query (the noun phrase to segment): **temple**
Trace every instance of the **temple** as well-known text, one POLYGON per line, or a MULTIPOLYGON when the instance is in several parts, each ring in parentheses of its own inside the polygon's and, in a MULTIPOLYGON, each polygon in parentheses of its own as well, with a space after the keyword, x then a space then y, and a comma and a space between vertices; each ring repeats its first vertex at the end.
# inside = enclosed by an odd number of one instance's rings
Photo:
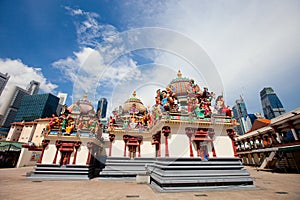
POLYGON ((154 106, 146 107, 134 91, 131 97, 113 111, 109 119, 107 131, 103 131, 101 122, 96 117, 92 104, 88 101, 86 96, 69 107, 64 109, 61 116, 53 116, 43 131, 42 152, 36 168, 29 179, 59 179, 60 177, 74 179, 91 178, 99 176, 98 180, 111 179, 137 179, 145 176, 149 184, 157 190, 165 192, 218 188, 224 188, 253 186, 253 180, 243 167, 236 151, 234 127, 237 123, 232 118, 230 109, 225 103, 222 95, 217 97, 205 87, 201 87, 192 79, 183 77, 179 69, 176 79, 172 80, 165 88, 159 88, 153 92, 153 98, 154 106))

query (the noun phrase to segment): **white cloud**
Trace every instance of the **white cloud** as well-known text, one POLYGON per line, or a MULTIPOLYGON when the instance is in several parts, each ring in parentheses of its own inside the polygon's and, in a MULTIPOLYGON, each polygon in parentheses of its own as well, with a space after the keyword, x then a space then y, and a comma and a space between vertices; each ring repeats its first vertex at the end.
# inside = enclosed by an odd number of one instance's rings
MULTIPOLYGON (((124 11, 123 16, 131 14, 130 23, 134 28, 146 26, 155 26, 168 28, 183 33, 189 37, 204 48, 216 66, 222 78, 228 103, 232 105, 234 101, 242 92, 247 102, 250 112, 254 112, 260 109, 259 91, 266 86, 273 86, 279 95, 282 93, 294 98, 286 98, 286 104, 289 110, 299 106, 296 100, 300 98, 298 85, 300 85, 299 75, 300 53, 300 5, 299 1, 250 1, 249 2, 233 1, 220 2, 214 1, 166 1, 163 5, 160 1, 155 5, 148 5, 146 1, 135 6, 133 2, 124 5, 125 8, 133 7, 129 12, 124 11), (163 6, 164 10, 155 11, 156 7, 163 6), (148 13, 152 14, 145 17, 142 16, 148 13), (288 78, 294 81, 287 81, 288 78)), ((169 61, 161 57, 156 62, 169 61)))
MULTIPOLYGON (((159 1, 148 3, 148 1, 130 2, 125 1, 121 6, 123 10, 121 21, 131 28, 140 28, 154 26, 168 28, 186 36, 204 49, 213 62, 221 77, 225 94, 228 104, 232 105, 237 97, 243 94, 246 100, 250 112, 260 111, 259 91, 265 86, 273 86, 278 94, 282 93, 288 96, 295 96, 295 99, 299 99, 299 89, 295 86, 300 85, 300 80, 296 77, 300 72, 299 64, 300 44, 299 2, 295 1, 252 1, 248 2, 230 1, 226 3, 206 1, 159 1), (294 81, 285 81, 284 77, 294 81)), ((208 86, 208 79, 213 81, 214 77, 208 77, 202 72, 203 68, 195 74, 195 69, 190 65, 189 61, 171 52, 165 53, 159 52, 150 58, 157 67, 150 67, 153 71, 149 71, 137 65, 135 61, 128 54, 126 58, 116 58, 123 52, 128 53, 124 43, 136 42, 134 37, 127 41, 119 37, 119 33, 115 27, 108 24, 102 24, 98 22, 98 15, 92 12, 76 11, 68 8, 72 15, 83 17, 75 23, 77 30, 78 43, 83 48, 72 57, 61 60, 53 65, 69 66, 65 70, 70 78, 75 80, 78 73, 93 75, 89 78, 89 84, 85 82, 88 76, 80 76, 83 82, 82 87, 96 87, 91 80, 99 82, 99 78, 92 73, 99 73, 102 81, 101 88, 111 85, 118 96, 115 101, 120 101, 129 97, 134 89, 138 89, 140 94, 146 95, 147 98, 139 96, 143 99, 152 98, 151 92, 143 92, 141 88, 145 87, 149 90, 147 83, 152 83, 154 87, 166 84, 175 76, 164 75, 162 71, 170 70, 171 74, 175 74, 180 68, 184 76, 194 78, 202 86, 208 86), (118 60, 113 63, 106 62, 114 60, 118 60), (136 78, 135 74, 139 75, 140 79, 136 78), (90 57, 91 52, 96 55, 90 57), (92 50, 97 47, 99 51, 92 50)), ((186 44, 176 38, 165 48, 186 48, 186 44)), ((297 103, 286 98, 290 103, 287 110, 297 107, 297 103)), ((163 40, 160 34, 157 38, 150 38, 155 41, 163 40)), ((195 52, 187 52, 188 55, 194 56, 195 52)), ((152 54, 144 54, 145 58, 152 54)), ((220 93, 222 89, 213 92, 220 93)), ((137 49, 128 49, 132 51, 137 49)))
POLYGON ((72 9, 71 7, 67 6, 65 6, 65 9, 69 11, 71 15, 75 16, 76 15, 83 15, 84 13, 85 12, 80 9, 72 9))
POLYGON ((0 69, 2 73, 7 73, 10 77, 5 89, 0 97, 0 105, 2 104, 3 100, 10 89, 15 86, 18 86, 22 88, 27 89, 26 88, 31 80, 34 80, 40 82, 40 90, 41 90, 46 93, 50 93, 54 91, 57 87, 58 86, 50 82, 46 79, 42 73, 41 68, 36 68, 25 65, 21 60, 1 59, 0 57, 0 69))
POLYGON ((70 15, 77 17, 74 21, 76 28, 77 36, 77 40, 79 44, 83 47, 90 47, 94 48, 98 47, 101 42, 106 41, 111 41, 112 39, 118 32, 115 27, 109 24, 101 24, 98 20, 99 16, 97 13, 93 12, 87 12, 80 9, 74 9, 70 7, 65 7, 66 10, 69 11, 70 15))
MULTIPOLYGON (((72 95, 74 100, 81 98, 86 91, 90 97, 95 97, 94 101, 98 100, 99 96, 102 96, 99 93, 99 87, 105 90, 111 90, 118 85, 128 81, 140 79, 141 73, 134 61, 126 56, 124 56, 113 63, 106 65, 103 60, 103 57, 100 52, 90 48, 85 47, 79 52, 74 52, 74 56, 59 60, 53 63, 53 66, 61 70, 65 75, 73 84, 73 93, 72 95)), ((101 94, 105 93, 100 90, 101 94)), ((111 92, 108 94, 111 95, 111 92)))

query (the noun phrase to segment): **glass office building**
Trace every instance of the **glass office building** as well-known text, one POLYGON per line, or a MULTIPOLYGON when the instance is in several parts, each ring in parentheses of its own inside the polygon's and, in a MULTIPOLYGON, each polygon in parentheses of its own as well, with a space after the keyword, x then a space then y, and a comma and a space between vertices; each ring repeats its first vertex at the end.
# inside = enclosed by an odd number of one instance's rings
POLYGON ((263 111, 265 118, 270 119, 274 118, 285 113, 285 110, 282 104, 277 95, 271 87, 267 87, 260 91, 261 102, 263 111))
POLYGON ((15 122, 26 121, 33 121, 36 119, 41 118, 50 117, 53 115, 51 114, 56 114, 56 110, 59 102, 59 98, 49 93, 47 94, 40 94, 30 95, 24 96, 22 100, 19 108, 17 112, 14 120, 15 122))

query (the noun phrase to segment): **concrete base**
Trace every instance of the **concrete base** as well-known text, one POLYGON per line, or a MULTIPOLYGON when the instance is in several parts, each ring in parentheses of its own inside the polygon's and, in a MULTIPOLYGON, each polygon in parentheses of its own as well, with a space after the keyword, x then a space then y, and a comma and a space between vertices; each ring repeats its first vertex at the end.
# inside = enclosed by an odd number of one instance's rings
POLYGON ((243 167, 240 160, 236 158, 214 158, 207 161, 203 161, 199 158, 183 158, 173 159, 167 158, 169 159, 160 159, 152 164, 147 165, 146 168, 150 176, 150 183, 153 188, 160 192, 169 192, 192 191, 212 189, 226 189, 247 188, 245 187, 253 188, 253 180, 248 172, 243 167))
POLYGON ((136 183, 141 184, 150 184, 150 176, 147 174, 138 174, 136 177, 136 183))

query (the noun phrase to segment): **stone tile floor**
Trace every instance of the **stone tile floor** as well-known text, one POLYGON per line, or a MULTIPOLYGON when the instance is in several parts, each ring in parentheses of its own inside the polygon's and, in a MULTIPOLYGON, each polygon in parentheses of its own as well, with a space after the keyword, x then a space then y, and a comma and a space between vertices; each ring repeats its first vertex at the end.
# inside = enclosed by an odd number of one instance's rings
POLYGON ((261 171, 256 171, 256 169, 251 167, 246 167, 255 181, 254 182, 256 189, 234 190, 197 191, 197 192, 163 193, 159 193, 152 190, 147 184, 140 184, 130 181, 99 181, 95 179, 87 181, 30 181, 26 180, 26 173, 32 171, 33 167, 22 167, 24 168, 0 169, 0 199, 5 200, 18 199, 27 200, 81 199, 118 199, 116 200, 123 199, 156 199, 160 200, 179 199, 197 199, 201 200, 212 199, 224 199, 233 200, 237 199, 242 200, 264 200, 268 199, 275 200, 287 199, 296 200, 300 199, 300 174, 283 174, 261 171))

